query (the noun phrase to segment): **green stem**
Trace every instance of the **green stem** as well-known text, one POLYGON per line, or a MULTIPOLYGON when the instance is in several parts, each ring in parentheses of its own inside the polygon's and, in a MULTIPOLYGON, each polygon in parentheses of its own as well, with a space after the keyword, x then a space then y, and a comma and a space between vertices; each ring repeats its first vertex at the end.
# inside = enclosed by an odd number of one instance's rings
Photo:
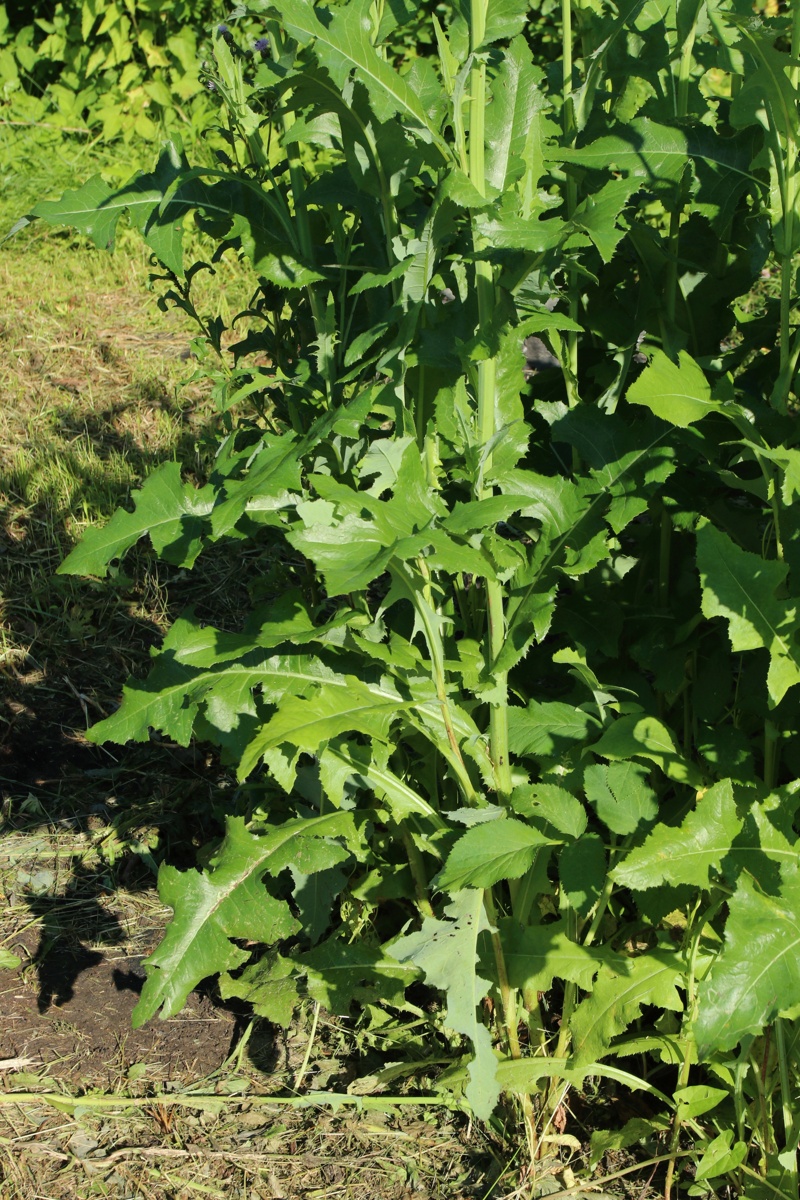
MULTIPOLYGON (((681 195, 682 183, 679 181, 674 207, 670 215, 670 222, 668 238, 668 256, 665 287, 665 309, 669 324, 673 325, 675 320, 678 283, 678 265, 680 228, 683 214, 683 207, 681 195)), ((682 47, 675 107, 675 116, 679 119, 686 117, 688 109, 688 93, 696 31, 700 5, 698 5, 693 22, 682 47)))
MULTIPOLYGON (((301 253, 306 262, 313 267, 315 262, 314 246, 308 217, 305 184, 297 143, 285 138, 294 122, 294 115, 281 104, 277 107, 284 136, 283 145, 287 156, 298 242, 301 253)), ((324 336, 325 326, 325 309, 315 283, 310 283, 307 290, 313 321, 318 338, 324 336)), ((279 61, 284 48, 283 34, 277 22, 268 22, 268 28, 271 53, 274 61, 279 61)), ((328 401, 333 402, 332 371, 325 371, 326 390, 328 401)))
MULTIPOLYGON (((752 1077, 756 1088, 761 1129, 762 1142, 765 1153, 774 1153, 775 1147, 772 1138, 772 1128, 767 1108, 767 1101, 764 1087, 763 1066, 751 1053, 750 1062, 752 1077)), ((769 1029, 766 1034, 769 1036, 769 1029)))
MULTIPOLYGON (((574 142, 576 127, 573 94, 573 55, 572 0, 562 0, 562 127, 565 145, 569 146, 574 142)), ((574 331, 568 331, 566 341, 567 350, 568 392, 570 406, 577 402, 577 393, 573 385, 578 375, 578 334, 574 331)), ((577 272, 571 268, 568 273, 568 302, 570 319, 577 322, 579 318, 579 282, 577 272)), ((571 219, 577 206, 577 183, 571 175, 567 172, 566 187, 566 206, 567 220, 571 219)), ((577 452, 572 453, 574 461, 577 452)))
POLYGON ((492 928, 491 938, 503 1011, 503 1020, 510 1056, 517 1059, 521 1057, 521 1048, 519 1042, 516 1015, 516 990, 510 987, 502 942, 497 926, 497 913, 492 888, 484 890, 484 904, 488 920, 492 928))
MULTIPOLYGON (((488 625, 484 654, 487 672, 493 674, 497 697, 490 710, 490 749, 498 796, 501 802, 507 802, 512 790, 509 754, 507 672, 496 672, 493 668, 505 641, 506 629, 503 586, 498 580, 486 580, 488 625)), ((486 65, 483 61, 475 64, 471 72, 470 91, 469 167, 471 181, 482 195, 486 195, 484 145, 484 121, 486 105, 486 65)), ((496 430, 496 360, 488 357, 478 364, 478 425, 480 442, 485 448, 490 442, 496 430)), ((488 330, 493 322, 496 305, 496 291, 492 266, 489 262, 478 260, 475 267, 480 329, 488 330)), ((484 40, 487 0, 471 0, 471 49, 475 52, 484 40)), ((491 469, 491 455, 485 453, 475 491, 477 500, 493 495, 493 488, 482 482, 491 469)), ((480 239, 474 237, 475 249, 480 250, 480 239)))
POLYGON ((614 882, 608 874, 589 928, 583 939, 583 945, 587 946, 591 945, 598 931, 612 894, 614 885, 614 882))
POLYGON ((319 1016, 320 1006, 319 1002, 315 1000, 311 1030, 309 1036, 303 1061, 295 1077, 294 1084, 295 1090, 299 1090, 308 1068, 312 1050, 316 1034, 319 1016))
MULTIPOLYGON (((687 1036, 696 1017, 697 1004, 696 987, 696 972, 702 931, 705 926, 716 914, 728 897, 725 893, 715 899, 700 916, 691 928, 691 950, 686 981, 687 1004, 683 1024, 685 1049, 679 1073, 676 1092, 687 1086, 692 1059, 691 1054, 692 1040, 687 1036)), ((678 1106, 675 1113, 669 1149, 670 1158, 667 1164, 664 1189, 664 1200, 670 1200, 682 1126, 678 1106)))
MULTIPOLYGON (((798 175, 798 147, 791 121, 787 117, 781 126, 770 105, 766 105, 770 136, 770 146, 780 199, 782 224, 781 236, 782 250, 776 252, 781 272, 781 288, 779 322, 779 376, 769 401, 780 411, 785 411, 796 363, 791 346, 791 310, 793 286, 793 253, 794 229, 800 195, 798 175)), ((800 8, 795 4, 792 8, 791 59, 796 62, 800 49, 800 8)), ((793 64, 789 70, 789 81, 796 92, 800 84, 800 68, 793 64)))
POLYGON ((418 908, 424 917, 434 918, 435 914, 428 895, 428 882, 422 857, 406 821, 404 820, 397 823, 405 847, 414 884, 417 903, 418 908))
POLYGON ((792 1157, 795 1165, 793 1170, 788 1168, 796 1194, 798 1178, 797 1165, 797 1136, 795 1132, 795 1110, 789 1074, 789 1067, 783 1020, 777 1017, 774 1026, 781 1094, 781 1102, 784 1131, 783 1145, 787 1155, 792 1157))
MULTIPOLYGON (((488 921, 492 929, 491 940, 494 955, 501 1001, 503 1023, 509 1054, 512 1059, 520 1059, 522 1055, 517 1026, 517 989, 510 987, 502 942, 497 925, 497 915, 492 888, 484 889, 484 905, 488 921)), ((520 1098, 526 1139, 532 1163, 538 1155, 538 1141, 535 1115, 530 1095, 524 1093, 520 1098)))
MULTIPOLYGON (((782 392, 779 401, 783 407, 791 387, 792 374, 790 370, 791 354, 791 330, 790 321, 793 284, 793 254, 794 228, 800 194, 798 175, 798 146, 791 129, 787 129, 783 204, 784 242, 786 252, 781 262, 780 365, 782 392)), ((792 7, 791 57, 793 64, 797 64, 800 53, 800 6, 795 3, 792 7)), ((791 65, 789 72, 790 83, 796 94, 800 86, 800 65, 791 65)))
POLYGON ((480 798, 474 788, 463 758, 453 724, 447 687, 443 645, 436 629, 436 614, 434 606, 431 574, 425 559, 421 557, 416 562, 423 580, 423 594, 421 598, 415 588, 410 587, 409 596, 422 624, 431 660, 434 683, 451 752, 450 760, 468 804, 473 805, 480 803, 480 798))

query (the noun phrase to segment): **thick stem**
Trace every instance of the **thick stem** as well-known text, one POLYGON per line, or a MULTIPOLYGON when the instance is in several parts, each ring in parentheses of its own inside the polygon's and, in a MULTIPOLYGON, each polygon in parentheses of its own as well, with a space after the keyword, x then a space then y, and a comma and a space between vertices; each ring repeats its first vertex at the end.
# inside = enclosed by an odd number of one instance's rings
MULTIPOLYGON (((503 587, 498 581, 486 580, 488 626, 484 649, 487 672, 492 673, 498 695, 490 710, 490 752, 494 769, 498 798, 507 803, 512 789, 509 755, 507 688, 507 672, 494 672, 493 668, 504 643, 506 630, 503 587)), ((484 141, 484 119, 486 104, 486 64, 482 61, 473 66, 470 83, 469 166, 471 181, 481 194, 486 195, 484 141)), ((491 441, 496 429, 496 360, 488 357, 478 364, 478 424, 480 441, 485 446, 491 441)), ((475 266, 480 329, 489 329, 493 320, 496 303, 496 291, 491 263, 479 260, 475 266)), ((484 38, 487 0, 471 0, 471 49, 476 51, 484 38)), ((483 499, 493 494, 493 489, 482 482, 491 468, 491 455, 485 455, 475 490, 476 499, 483 499)), ((480 250, 479 239, 475 238, 475 248, 480 250)))
POLYGON ((792 1159, 794 1167, 787 1168, 796 1194, 798 1184, 796 1107, 789 1072, 789 1065, 783 1019, 777 1018, 774 1025, 776 1049, 781 1093, 781 1106, 784 1130, 783 1143, 786 1156, 792 1159))
MULTIPOLYGON (((287 156, 294 209, 295 224, 300 251, 306 263, 313 266, 315 261, 314 246, 308 217, 305 184, 297 143, 286 139, 286 135, 294 122, 294 115, 281 104, 278 108, 284 139, 284 148, 287 156)), ((307 290, 313 321, 318 338, 324 337, 325 328, 325 308, 315 283, 310 283, 307 290)), ((269 22, 268 26, 271 53, 274 61, 279 61, 284 46, 282 32, 277 22, 269 22)), ((332 402, 332 369, 325 372, 326 391, 329 403, 332 402)))
MULTIPOLYGON (((573 94, 573 55, 572 0, 562 0, 562 127, 565 145, 569 146, 574 142, 576 127, 573 94)), ((566 339, 568 376, 570 385, 578 377, 578 334, 574 331, 568 331, 566 339)), ((568 295, 569 315, 572 321, 578 321, 580 300, 578 274, 573 268, 568 271, 568 295)), ((567 172, 566 189, 566 211, 568 220, 572 218, 577 206, 577 185, 575 179, 567 172)), ((578 400, 574 386, 568 386, 568 393, 570 406, 578 400)), ((577 451, 573 451, 573 465, 577 466, 575 460, 577 451)))
MULTIPOLYGON (((674 325, 678 285, 678 270, 679 238, 683 209, 681 194, 682 184, 679 183, 674 207, 671 213, 668 240, 668 257, 665 287, 665 308, 669 323, 674 325)), ((688 114, 688 94, 694 45, 696 34, 696 23, 699 10, 699 5, 694 21, 682 46, 675 109, 675 116, 680 120, 688 114)))
MULTIPOLYGON (((780 411, 785 411, 796 364, 791 347, 791 314, 793 287, 793 245, 800 190, 798 183, 798 146, 793 126, 788 121, 781 127, 767 105, 771 139, 771 150, 781 204, 782 229, 781 234, 782 248, 777 252, 781 273, 781 288, 779 322, 779 377, 769 401, 780 411)), ((800 52, 800 7, 795 4, 792 8, 791 59, 795 65, 800 52)), ((800 86, 800 67, 792 65, 789 70, 789 81, 796 92, 800 86)))
POLYGON ((473 805, 479 803, 480 799, 474 788, 463 758, 453 724, 447 687, 443 647, 436 629, 436 615, 434 607, 431 574, 425 559, 421 557, 416 562, 424 582, 424 591, 421 599, 412 588, 410 597, 422 624, 431 660, 434 682, 452 755, 450 760, 468 804, 473 805))
MULTIPOLYGON (((783 210, 785 257, 781 261, 780 355, 780 366, 782 386, 780 401, 784 405, 791 387, 792 374, 790 370, 791 356, 791 330, 790 321, 793 286, 793 247, 795 222, 799 215, 797 211, 800 194, 798 183, 798 146, 792 131, 788 128, 785 163, 783 210)), ((793 64, 789 71, 789 79, 796 93, 800 87, 800 66, 796 65, 800 56, 800 6, 794 4, 792 15, 791 57, 793 64)))
MULTIPOLYGON (((706 924, 711 921, 727 898, 725 894, 717 897, 700 916, 691 928, 691 946, 686 983, 687 1004, 683 1024, 683 1031, 688 1034, 695 1020, 697 1007, 696 984, 696 975, 701 935, 706 924)), ((665 1173, 664 1200, 671 1200, 675 1168, 678 1156, 680 1135, 683 1123, 679 1117, 679 1108, 675 1111, 669 1149, 670 1156, 665 1173)), ((676 1092, 687 1086, 691 1064, 691 1039, 686 1036, 684 1053, 679 1072, 676 1092)))
POLYGON ((517 1023, 516 989, 510 988, 502 942, 497 926, 497 913, 492 890, 489 888, 484 890, 484 904, 489 922, 492 927, 491 939, 503 1012, 503 1020, 510 1056, 516 1059, 522 1057, 518 1034, 517 1023))
POLYGON ((435 914, 428 895, 428 881, 422 857, 406 821, 399 821, 398 826, 405 847, 414 884, 417 906, 424 917, 434 918, 435 914))

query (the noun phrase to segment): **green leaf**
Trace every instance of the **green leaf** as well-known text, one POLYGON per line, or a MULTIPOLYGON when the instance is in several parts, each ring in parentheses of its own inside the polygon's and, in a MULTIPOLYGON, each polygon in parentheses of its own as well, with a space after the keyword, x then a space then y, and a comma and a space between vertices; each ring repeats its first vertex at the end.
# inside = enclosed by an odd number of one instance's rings
POLYGON ((511 806, 515 812, 536 822, 542 822, 570 838, 579 838, 585 832, 587 824, 587 814, 580 800, 565 789, 556 785, 539 783, 534 785, 523 785, 514 789, 511 799, 511 806))
POLYGON ((559 856, 559 874, 563 905, 572 909, 581 917, 586 916, 599 899, 607 874, 607 859, 602 840, 596 833, 589 833, 564 848, 559 856))
POLYGON ((734 652, 765 648, 769 651, 770 661, 767 679, 770 706, 774 707, 782 700, 789 688, 800 681, 800 653, 797 641, 800 617, 796 600, 778 598, 785 587, 788 570, 787 563, 762 558, 737 546, 729 536, 705 522, 697 531, 697 562, 702 590, 702 610, 705 617, 723 616, 727 621, 731 647, 734 652))
MULTIPOLYGON (((249 451, 246 473, 237 478, 228 476, 218 491, 211 519, 213 534, 217 538, 230 533, 251 504, 255 511, 272 511, 286 505, 288 493, 300 489, 300 474, 299 457, 310 441, 308 437, 300 445, 290 433, 277 438, 264 438, 257 449, 249 451)), ((311 433, 321 437, 329 421, 314 424, 311 433)))
MULTIPOLYGON (((348 881, 348 875, 336 865, 308 874, 306 874, 290 863, 289 868, 294 882, 293 897, 300 921, 304 932, 312 946, 318 942, 331 923, 334 903, 344 889, 348 881)), ((343 862, 349 857, 349 853, 341 847, 337 847, 343 862)))
POLYGON ((356 731, 383 742, 387 740, 392 722, 404 707, 404 701, 388 683, 381 686, 371 686, 354 676, 346 676, 339 682, 323 683, 310 698, 298 697, 285 698, 275 715, 259 730, 243 754, 238 773, 241 780, 247 777, 267 750, 287 743, 311 754, 316 754, 323 743, 341 734, 356 731))
POLYGON ((51 224, 68 224, 91 238, 101 249, 112 249, 117 222, 124 211, 128 212, 132 222, 163 263, 177 274, 182 273, 182 221, 189 206, 175 202, 161 212, 161 203, 166 192, 172 188, 178 178, 190 173, 185 158, 175 144, 169 141, 164 148, 153 173, 138 173, 124 186, 114 191, 97 174, 77 190, 65 192, 58 201, 41 201, 30 214, 51 224))
POLYGON ((517 879, 527 871, 541 846, 555 843, 536 829, 510 817, 504 820, 489 822, 474 826, 460 837, 449 854, 444 866, 433 882, 438 889, 455 892, 468 887, 487 888, 503 879, 517 879))
POLYGON ((678 1106, 677 1113, 678 1119, 684 1122, 694 1117, 705 1114, 717 1107, 730 1095, 726 1090, 703 1084, 689 1086, 678 1089, 674 1094, 674 1098, 678 1106))
POLYGON ((147 533, 155 550, 167 561, 184 566, 192 566, 203 544, 201 536, 213 505, 209 487, 197 491, 190 483, 182 484, 179 464, 168 461, 149 476, 141 489, 133 493, 135 507, 132 513, 119 508, 105 526, 88 528, 82 540, 57 569, 60 574, 105 576, 112 561, 119 557, 147 533))
POLYGON ((15 970, 20 966, 21 962, 20 958, 12 952, 5 949, 0 949, 0 970, 15 970))
POLYGON ((512 707, 509 711, 509 745, 513 753, 535 757, 557 755, 571 748, 575 743, 584 741, 595 720, 582 709, 557 701, 541 703, 531 699, 526 709, 512 707))
POLYGON ((591 995, 582 1001, 576 1009, 571 1022, 574 1065, 580 1065, 609 1053, 614 1038, 625 1031, 632 1022, 639 1017, 643 1006, 649 1005, 675 1012, 683 1012, 683 1003, 677 989, 683 983, 684 965, 679 955, 665 948, 657 947, 635 958, 626 959, 624 963, 601 968, 591 995))
POLYGON ((227 973, 221 976, 219 982, 220 994, 223 999, 240 998, 251 1004, 256 1014, 285 1029, 291 1025, 295 1010, 300 1000, 295 975, 295 967, 292 961, 273 951, 268 951, 259 961, 248 966, 235 978, 227 973))
MULTIPOLYGON (((394 484, 394 494, 388 501, 350 488, 322 475, 315 477, 314 483, 321 500, 298 504, 297 511, 305 528, 294 527, 287 535, 289 542, 312 560, 322 574, 329 595, 340 595, 362 590, 386 570, 416 559, 427 550, 430 566, 453 572, 461 571, 491 577, 495 576, 491 561, 482 550, 452 537, 436 523, 447 514, 444 505, 425 478, 421 457, 415 442, 408 442, 405 446, 394 484)), ((400 585, 404 582, 396 573, 395 583, 400 585)), ((414 586, 408 599, 415 600, 414 586)))
MULTIPOLYGON (((241 755, 257 729, 257 709, 252 691, 259 688, 264 699, 275 704, 288 695, 310 691, 326 680, 337 680, 341 695, 348 689, 344 677, 337 675, 320 660, 306 655, 271 654, 259 648, 259 635, 245 640, 238 655, 226 650, 226 636, 209 627, 200 631, 192 618, 179 618, 173 625, 146 681, 129 680, 123 691, 123 702, 114 714, 93 726, 88 735, 94 742, 147 742, 151 728, 164 732, 181 745, 188 745, 199 716, 205 717, 205 737, 212 735, 219 745, 229 745, 241 755)), ((262 635, 269 645, 269 635, 262 635)))
POLYGON ((633 119, 617 133, 600 137, 582 148, 552 148, 550 157, 592 169, 624 171, 643 186, 647 183, 657 194, 666 193, 668 198, 674 194, 688 160, 688 143, 686 133, 680 129, 659 124, 646 117, 633 119))
POLYGON ((355 1000, 365 1004, 383 1002, 398 1007, 403 1006, 405 989, 418 975, 417 964, 397 959, 394 945, 386 952, 379 946, 371 946, 362 942, 350 942, 341 936, 335 936, 305 954, 297 956, 297 967, 307 973, 309 994, 330 1012, 347 1016, 355 1000))
POLYGON ((629 1119, 620 1130, 596 1130, 592 1132, 590 1140, 590 1167, 595 1167, 603 1158, 607 1152, 626 1148, 655 1135, 662 1135, 669 1129, 664 1117, 659 1116, 652 1118, 634 1117, 629 1119))
POLYGON ((502 193, 521 176, 525 169, 526 144, 531 135, 531 127, 543 110, 545 103, 541 85, 543 77, 541 70, 534 66, 531 52, 524 37, 516 37, 503 56, 500 67, 491 84, 491 101, 487 109, 485 121, 485 176, 487 184, 502 193))
POLYGON ((466 889, 456 895, 446 909, 444 920, 425 918, 420 931, 400 938, 391 947, 391 954, 401 962, 412 962, 423 971, 427 983, 445 992, 447 999, 446 1026, 471 1039, 474 1055, 469 1065, 469 1080, 465 1097, 480 1120, 489 1120, 501 1092, 496 1080, 497 1061, 492 1050, 491 1035, 479 1017, 478 1007, 491 986, 476 973, 478 935, 489 930, 484 911, 482 890, 466 889))
POLYGON ((758 1034, 780 1014, 796 1007, 800 993, 800 875, 796 868, 789 871, 778 895, 766 895, 744 871, 739 878, 735 894, 730 900, 722 951, 698 987, 699 1010, 694 1029, 700 1059, 707 1059, 714 1051, 732 1049, 746 1036, 758 1034))
POLYGON ((654 353, 652 359, 628 390, 627 399, 629 403, 642 405, 648 408, 657 416, 673 425, 684 428, 701 419, 710 412, 717 411, 723 407, 719 402, 712 400, 710 386, 701 368, 685 351, 680 351, 677 364, 658 348, 654 353))
POLYGON ((585 769, 584 776, 584 787, 587 800, 593 807, 599 819, 614 833, 623 836, 633 833, 643 824, 652 822, 657 814, 657 797, 647 781, 648 770, 644 765, 630 762, 613 762, 607 766, 596 764, 585 769))
POLYGON ((59 200, 40 201, 32 210, 30 215, 54 225, 69 225, 90 238, 100 249, 110 249, 113 245, 118 220, 127 205, 111 202, 113 191, 97 173, 78 189, 66 191, 59 200))
MULTIPOLYGON (((660 1103, 671 1107, 671 1099, 649 1082, 614 1065, 595 1062, 583 1064, 576 1068, 570 1060, 553 1056, 537 1056, 515 1059, 503 1059, 498 1062, 496 1076, 503 1091, 514 1093, 540 1093, 542 1079, 556 1077, 561 1081, 572 1084, 579 1089, 588 1075, 604 1079, 609 1079, 633 1091, 643 1090, 658 1099, 660 1103)), ((601 1200, 605 1193, 600 1193, 597 1200, 601 1200)))
POLYGON ((486 6, 486 24, 482 46, 487 46, 497 41, 513 38, 522 30, 528 18, 529 6, 524 0, 492 0, 486 6))
POLYGON ((275 7, 281 11, 285 30, 303 46, 313 41, 313 51, 319 61, 329 72, 340 92, 353 70, 357 79, 365 85, 379 120, 386 121, 397 115, 403 117, 435 144, 443 146, 441 135, 430 119, 417 95, 386 59, 379 56, 370 40, 370 20, 362 6, 352 4, 334 11, 333 18, 324 23, 310 0, 277 0, 275 7))
POLYGON ((731 781, 727 779, 716 784, 701 796, 695 807, 677 828, 659 823, 650 833, 643 844, 633 849, 612 871, 612 877, 619 883, 638 890, 644 890, 665 883, 672 885, 687 884, 708 888, 711 878, 710 872, 719 870, 722 861, 730 852, 733 843, 744 822, 737 814, 731 781))
POLYGON ((667 776, 679 782, 686 783, 697 789, 703 785, 703 779, 697 767, 678 752, 673 735, 664 724, 654 717, 631 714, 618 718, 606 730, 600 740, 590 746, 593 753, 612 760, 643 757, 656 763, 667 776))
POLYGON ((509 984, 530 996, 536 993, 549 991, 555 979, 573 982, 584 990, 590 990, 601 965, 624 964, 623 957, 604 947, 584 946, 569 936, 567 921, 563 918, 546 924, 523 927, 511 917, 500 921, 499 925, 508 972, 509 984))
POLYGON ((617 226, 616 222, 634 191, 640 187, 639 181, 632 177, 622 179, 615 179, 608 182, 597 192, 586 198, 578 207, 572 217, 572 224, 589 235, 600 253, 604 263, 609 263, 613 257, 617 246, 624 234, 625 230, 617 226))
POLYGON ((261 941, 269 945, 296 932, 299 927, 285 902, 272 897, 261 882, 265 872, 282 870, 299 857, 306 872, 330 867, 330 849, 322 838, 355 838, 352 814, 334 813, 321 817, 291 820, 263 835, 248 831, 242 818, 228 817, 224 840, 209 871, 181 871, 164 864, 159 871, 159 896, 174 911, 159 948, 144 961, 149 974, 132 1018, 137 1028, 160 1010, 164 1020, 181 1010, 190 991, 204 978, 233 969, 246 961, 250 953, 237 947, 232 939, 261 941))
POLYGON ((695 1169, 695 1179, 702 1180, 721 1177, 735 1170, 747 1158, 749 1150, 747 1143, 739 1141, 732 1145, 734 1134, 734 1130, 726 1129, 709 1143, 695 1169))

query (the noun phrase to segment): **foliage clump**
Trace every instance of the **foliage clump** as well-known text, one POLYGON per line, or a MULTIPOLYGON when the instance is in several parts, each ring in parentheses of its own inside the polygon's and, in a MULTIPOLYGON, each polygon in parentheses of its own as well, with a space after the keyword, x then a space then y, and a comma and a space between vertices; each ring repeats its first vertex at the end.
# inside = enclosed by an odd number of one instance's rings
POLYGON ((97 178, 31 215, 76 226, 107 246, 125 209, 166 272, 168 301, 199 317, 209 363, 220 352, 221 323, 196 314, 191 279, 210 263, 183 264, 182 232, 189 213, 222 253, 240 254, 255 277, 249 331, 215 371, 225 430, 210 482, 196 490, 168 463, 105 528, 90 532, 61 570, 98 576, 143 535, 166 560, 188 567, 222 537, 259 550, 253 612, 241 630, 213 629, 187 614, 173 625, 147 679, 129 682, 119 711, 93 728, 94 739, 145 741, 154 727, 184 745, 194 736, 216 744, 242 783, 223 841, 201 870, 161 869, 160 892, 175 916, 150 965, 136 1020, 175 1013, 201 978, 218 973, 224 995, 247 997, 261 1015, 285 1025, 303 996, 344 1015, 356 1004, 401 1039, 421 981, 442 994, 432 1038, 457 1035, 461 1057, 433 1083, 412 1054, 390 1077, 418 1075, 488 1119, 504 1093, 519 1098, 535 1154, 541 1154, 566 1088, 592 1077, 648 1091, 665 1111, 595 1139, 595 1151, 660 1137, 669 1191, 683 1128, 699 1147, 693 1195, 714 1191, 728 1177, 753 1196, 796 1195, 800 886, 796 816, 800 805, 797 367, 799 13, 757 18, 739 1, 561 4, 558 47, 517 0, 444 4, 430 18, 430 54, 403 54, 402 24, 417 16, 409 3, 250 0, 268 38, 252 78, 231 26, 216 39, 216 88, 227 114, 227 148, 214 169, 192 166, 173 143, 150 171, 115 192, 97 178), (523 344, 542 338, 558 366, 526 377, 523 344), (768 261, 777 267, 781 292, 755 310, 749 300, 768 261))

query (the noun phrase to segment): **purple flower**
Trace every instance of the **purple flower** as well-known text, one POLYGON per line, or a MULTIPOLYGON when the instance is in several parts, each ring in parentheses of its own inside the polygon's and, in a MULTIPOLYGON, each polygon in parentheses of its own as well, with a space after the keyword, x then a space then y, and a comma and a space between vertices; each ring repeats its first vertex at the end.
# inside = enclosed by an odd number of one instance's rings
POLYGON ((254 41, 254 48, 257 52, 264 53, 269 50, 269 37, 260 37, 254 41))
POLYGON ((228 26, 224 23, 220 23, 217 27, 217 33, 221 35, 230 32, 228 26))

